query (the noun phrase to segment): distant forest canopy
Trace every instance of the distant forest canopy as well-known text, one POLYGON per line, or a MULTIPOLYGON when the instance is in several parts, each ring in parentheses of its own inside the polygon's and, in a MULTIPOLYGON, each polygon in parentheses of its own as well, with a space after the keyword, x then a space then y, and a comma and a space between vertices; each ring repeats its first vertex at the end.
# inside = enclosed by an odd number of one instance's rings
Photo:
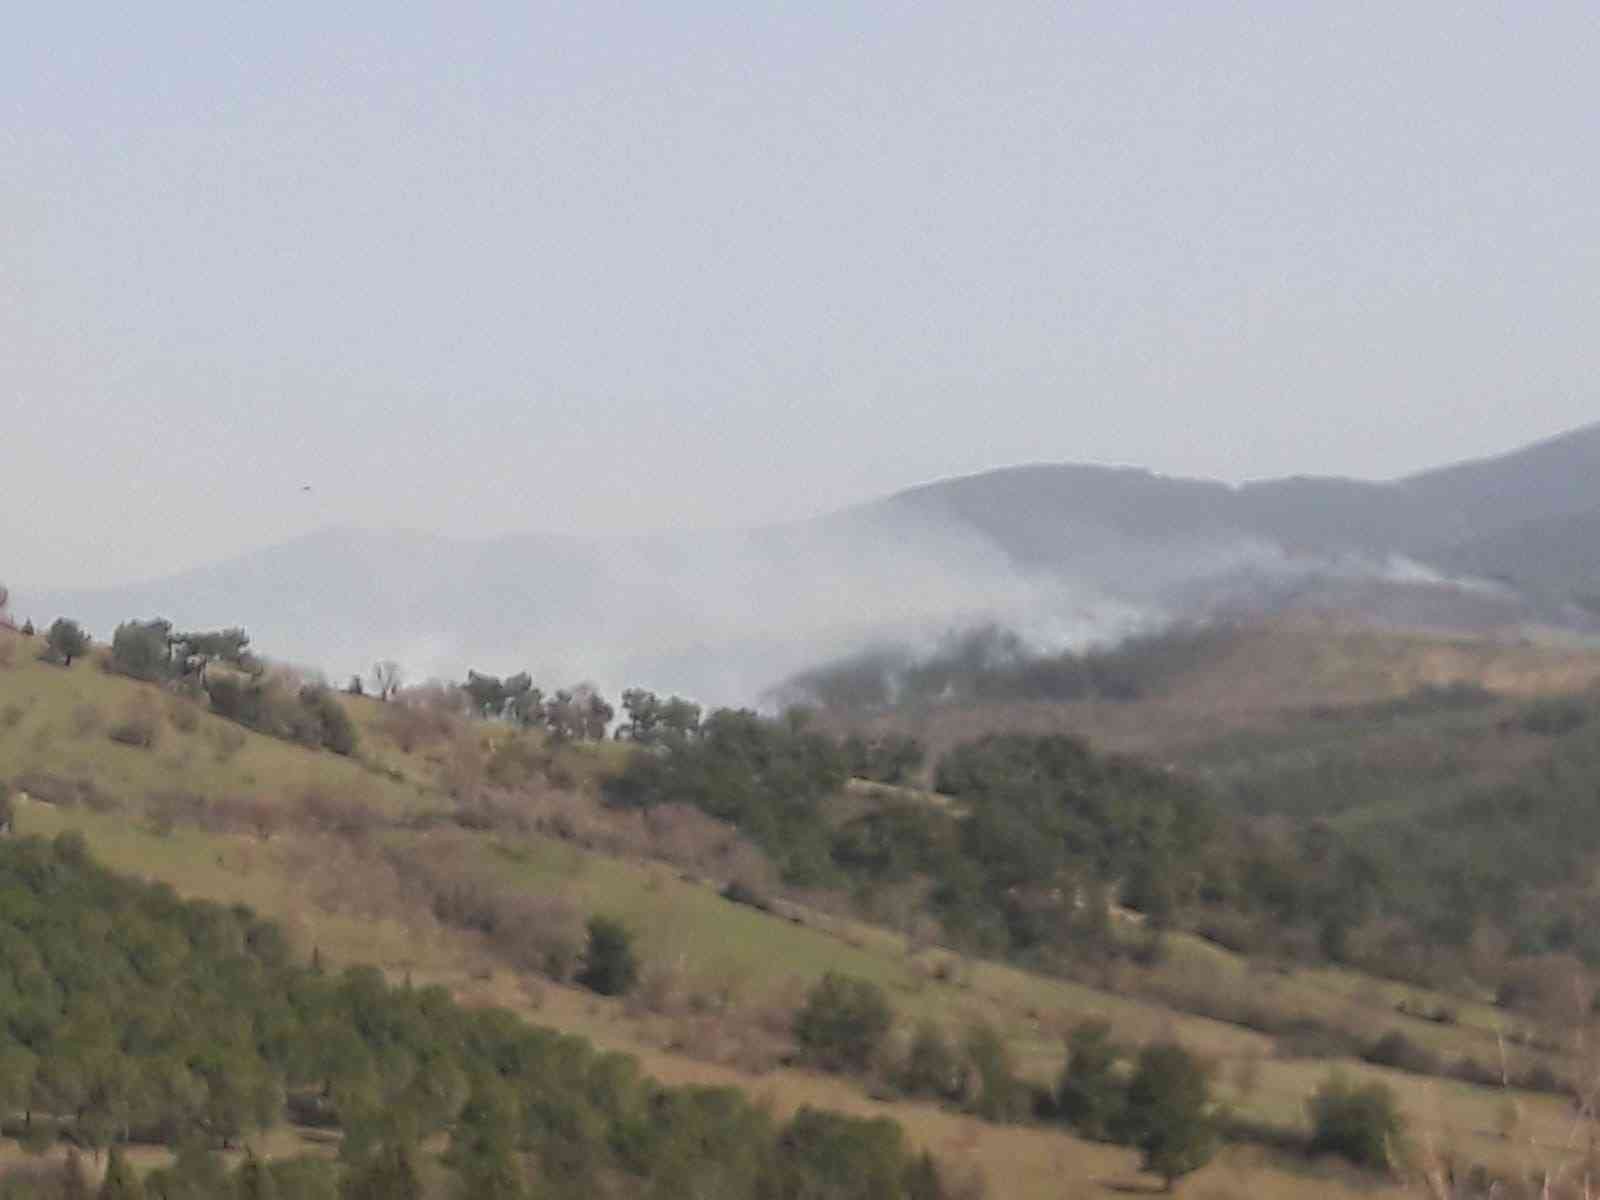
POLYGON ((1160 632, 1135 635, 1111 646, 1081 650, 1041 651, 1016 632, 991 622, 944 634, 931 652, 920 653, 906 645, 886 644, 829 662, 792 676, 771 692, 779 706, 808 705, 839 713, 870 713, 895 707, 967 702, 1104 700, 1133 701, 1157 695, 1179 673, 1227 645, 1234 634, 1227 624, 1180 624, 1160 632))

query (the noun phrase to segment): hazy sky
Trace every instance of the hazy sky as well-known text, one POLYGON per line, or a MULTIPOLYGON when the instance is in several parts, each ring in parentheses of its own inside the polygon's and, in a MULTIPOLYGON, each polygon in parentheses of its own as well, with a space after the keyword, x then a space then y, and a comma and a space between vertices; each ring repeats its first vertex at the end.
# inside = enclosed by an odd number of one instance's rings
POLYGON ((1600 75, 1600 6, 1282 3, 937 4, 19 5, 0 34, 0 578, 40 585, 148 576, 332 523, 474 532, 638 530, 796 518, 931 478, 1026 460, 1096 460, 1235 479, 1304 471, 1380 477, 1504 448, 1600 417, 1600 75))

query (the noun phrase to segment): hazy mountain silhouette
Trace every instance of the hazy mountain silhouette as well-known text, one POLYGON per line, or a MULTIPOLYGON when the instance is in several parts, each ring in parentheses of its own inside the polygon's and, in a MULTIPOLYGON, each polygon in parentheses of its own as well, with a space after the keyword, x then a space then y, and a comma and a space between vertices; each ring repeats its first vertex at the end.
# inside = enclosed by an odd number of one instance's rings
POLYGON ((1483 629, 1536 622, 1590 628, 1600 617, 1600 424, 1502 455, 1381 482, 1301 476, 1236 486, 1084 464, 1028 465, 931 483, 811 521, 740 532, 592 539, 533 534, 478 540, 336 528, 150 583, 91 591, 41 593, 16 580, 17 609, 41 620, 68 613, 106 637, 119 620, 160 614, 191 625, 244 624, 268 653, 342 675, 381 657, 399 658, 413 674, 530 668, 548 684, 590 677, 610 687, 637 682, 723 700, 749 699, 793 669, 888 635, 915 640, 973 620, 1000 620, 1042 643, 1077 644, 1174 618, 1313 607, 1391 624, 1483 629))

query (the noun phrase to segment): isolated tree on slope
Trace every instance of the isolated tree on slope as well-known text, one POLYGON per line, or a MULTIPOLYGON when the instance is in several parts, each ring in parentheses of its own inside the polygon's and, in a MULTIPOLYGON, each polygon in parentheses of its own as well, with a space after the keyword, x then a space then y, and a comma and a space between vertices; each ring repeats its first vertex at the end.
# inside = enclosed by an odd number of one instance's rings
POLYGON ((1124 1120, 1129 1139, 1144 1152, 1144 1168, 1162 1176, 1168 1191, 1173 1190, 1177 1180, 1208 1163, 1218 1147, 1216 1124, 1210 1101, 1208 1075, 1204 1066, 1181 1046, 1171 1041, 1149 1044, 1140 1055, 1138 1067, 1128 1087, 1124 1120))
POLYGON ((70 667, 73 660, 87 653, 92 640, 77 622, 66 618, 58 618, 51 626, 47 636, 47 648, 50 654, 65 667, 70 667))

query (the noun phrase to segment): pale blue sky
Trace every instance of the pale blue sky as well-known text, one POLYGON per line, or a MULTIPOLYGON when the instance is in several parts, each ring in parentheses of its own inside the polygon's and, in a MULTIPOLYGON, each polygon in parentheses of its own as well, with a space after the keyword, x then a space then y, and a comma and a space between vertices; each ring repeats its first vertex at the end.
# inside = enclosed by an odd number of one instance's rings
POLYGON ((25 5, 8 14, 0 41, 0 577, 22 584, 109 582, 163 572, 332 523, 490 533, 521 529, 591 532, 752 523, 803 516, 934 477, 1026 460, 1127 462, 1232 479, 1309 471, 1379 477, 1504 448, 1600 417, 1600 75, 1600 6, 1273 4, 25 5))

